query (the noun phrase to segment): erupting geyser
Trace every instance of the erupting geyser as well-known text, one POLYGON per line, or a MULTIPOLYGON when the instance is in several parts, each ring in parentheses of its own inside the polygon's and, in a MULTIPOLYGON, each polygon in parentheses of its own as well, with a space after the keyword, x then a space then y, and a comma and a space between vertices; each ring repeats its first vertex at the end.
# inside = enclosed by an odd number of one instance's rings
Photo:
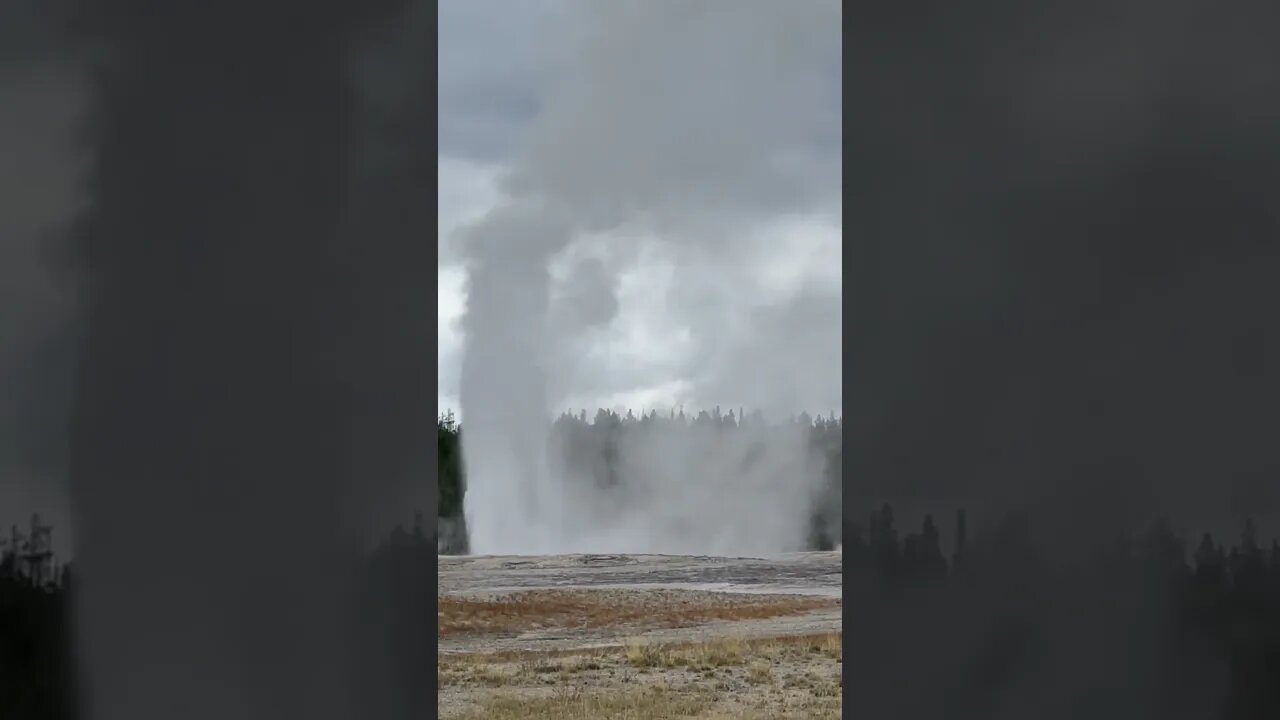
MULTIPOLYGON (((550 421, 562 398, 550 395, 554 358, 576 329, 554 320, 552 265, 579 242, 629 243, 610 236, 623 228, 671 246, 700 246, 733 258, 735 239, 778 217, 824 211, 838 218, 840 183, 839 123, 840 3, 826 0, 800 2, 646 0, 642 2, 569 2, 561 25, 568 34, 547 45, 570 50, 505 181, 503 202, 462 231, 458 239, 468 268, 464 356, 460 384, 466 481, 465 511, 471 551, 479 554, 620 551, 730 552, 799 549, 810 509, 802 488, 822 471, 813 467, 803 443, 782 433, 771 441, 714 451, 660 435, 623 450, 623 461, 636 468, 627 496, 610 503, 579 489, 548 456, 550 421)), ((733 384, 738 397, 716 397, 753 407, 764 394, 813 372, 795 365, 733 384)), ((598 308, 576 315, 599 325, 598 308)), ((839 379, 824 402, 839 402, 839 379)))

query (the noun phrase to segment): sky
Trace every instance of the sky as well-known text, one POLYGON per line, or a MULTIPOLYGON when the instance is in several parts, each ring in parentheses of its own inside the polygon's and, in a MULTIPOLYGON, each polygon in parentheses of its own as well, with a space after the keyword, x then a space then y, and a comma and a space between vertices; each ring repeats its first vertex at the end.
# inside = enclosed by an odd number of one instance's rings
MULTIPOLYGON (((712 224, 631 224, 574 240, 552 260, 553 321, 587 328, 557 349, 548 412, 579 408, 692 409, 745 406, 776 415, 840 412, 841 234, 840 170, 841 140, 840 36, 837 23, 813 33, 802 26, 830 7, 820 0, 807 0, 802 12, 786 12, 830 69, 828 76, 815 75, 804 95, 752 98, 751 109, 769 119, 752 129, 767 127, 781 149, 792 153, 788 188, 750 187, 712 224)), ((461 229, 501 204, 512 169, 533 143, 545 108, 584 79, 575 41, 591 30, 592 13, 575 3, 546 0, 521 3, 453 0, 440 3, 438 66, 439 285, 438 348, 439 409, 457 411, 468 278, 461 229)), ((681 82, 662 83, 647 102, 644 79, 653 77, 712 76, 721 60, 743 61, 725 41, 678 38, 680 19, 641 12, 636 26, 657 44, 671 33, 670 52, 637 63, 636 81, 609 95, 632 114, 651 112, 658 121, 636 125, 638 136, 679 114, 659 104, 680 101, 681 82)), ((631 179, 651 170, 658 184, 696 182, 690 177, 660 176, 641 154, 616 152, 631 179)), ((711 2, 704 7, 721 14, 733 6, 711 2)), ((583 137, 583 153, 593 152, 593 137, 583 137)), ((573 156, 574 147, 554 150, 573 156)))

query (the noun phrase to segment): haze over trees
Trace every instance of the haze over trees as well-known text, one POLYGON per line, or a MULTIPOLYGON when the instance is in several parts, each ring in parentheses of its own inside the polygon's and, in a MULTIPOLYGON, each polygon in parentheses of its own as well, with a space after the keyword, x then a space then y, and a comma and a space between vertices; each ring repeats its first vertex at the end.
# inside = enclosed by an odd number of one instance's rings
MULTIPOLYGON (((799 509, 807 516, 807 530, 792 549, 832 549, 839 541, 841 522, 841 419, 832 414, 813 416, 806 413, 778 422, 767 421, 760 412, 715 408, 691 414, 682 410, 627 412, 599 409, 589 418, 586 410, 562 413, 549 427, 548 442, 551 471, 565 478, 568 493, 593 499, 587 511, 603 515, 621 513, 639 503, 678 504, 702 482, 715 492, 736 481, 745 492, 758 479, 768 484, 760 492, 776 492, 788 497, 778 508, 781 514, 799 509), (798 451, 790 440, 799 437, 798 451), (653 493, 670 495, 653 499, 653 493), (786 462, 776 462, 784 454, 786 462)), ((466 483, 460 448, 461 426, 450 411, 438 417, 439 484, 437 492, 441 550, 456 553, 465 550, 465 519, 463 511, 466 483)), ((684 517, 656 512, 650 516, 667 520, 673 534, 681 533, 684 517)))

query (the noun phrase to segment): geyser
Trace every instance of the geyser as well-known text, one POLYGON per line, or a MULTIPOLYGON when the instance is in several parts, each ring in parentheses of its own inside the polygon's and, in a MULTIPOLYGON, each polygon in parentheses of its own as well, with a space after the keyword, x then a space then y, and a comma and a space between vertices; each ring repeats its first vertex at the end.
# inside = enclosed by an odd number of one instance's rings
MULTIPOLYGON (((567 3, 560 26, 567 34, 548 43, 563 52, 558 79, 541 100, 539 113, 505 180, 503 202, 463 230, 457 239, 469 272, 460 391, 463 453, 467 482, 465 511, 471 550, 478 554, 612 551, 732 552, 735 547, 763 551, 792 549, 800 543, 810 507, 779 498, 806 497, 805 486, 821 476, 803 443, 782 434, 772 440, 709 453, 699 444, 684 448, 663 433, 622 451, 630 464, 647 468, 634 476, 633 490, 665 490, 680 509, 636 496, 604 525, 597 497, 583 495, 549 456, 550 422, 560 398, 551 396, 555 357, 580 329, 607 323, 614 297, 602 298, 599 267, 589 271, 591 292, 568 295, 600 303, 579 313, 554 312, 552 266, 581 242, 624 243, 610 236, 623 228, 663 244, 734 256, 736 238, 775 218, 838 208, 840 185, 839 121, 840 3, 822 0, 793 3, 648 0, 643 2, 567 3)), ((779 389, 762 385, 803 381, 805 358, 799 353, 785 371, 730 384, 740 396, 716 400, 746 406, 779 389)))

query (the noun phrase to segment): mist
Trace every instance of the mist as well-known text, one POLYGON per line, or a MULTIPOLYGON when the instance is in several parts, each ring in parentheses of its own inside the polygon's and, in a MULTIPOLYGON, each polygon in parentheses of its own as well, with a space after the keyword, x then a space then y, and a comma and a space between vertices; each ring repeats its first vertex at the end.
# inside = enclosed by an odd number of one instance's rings
POLYGON ((554 433, 552 471, 566 485, 564 532, 579 539, 594 552, 633 552, 638 545, 653 553, 743 556, 807 550, 813 537, 812 516, 825 512, 832 528, 839 527, 839 488, 823 481, 840 475, 827 467, 828 457, 815 442, 808 418, 769 423, 759 416, 752 419, 722 416, 718 407, 713 413, 703 412, 687 423, 683 416, 672 422, 655 414, 623 417, 597 416, 595 425, 632 424, 601 456, 583 456, 570 434, 582 426, 554 433), (596 478, 600 464, 606 465, 605 483, 596 478))
POLYGON ((751 445, 758 457, 748 469, 742 461, 747 447, 716 448, 708 436, 686 447, 672 435, 657 432, 618 450, 620 465, 633 468, 635 495, 603 496, 583 490, 549 448, 553 415, 635 373, 629 387, 667 385, 666 397, 648 399, 665 408, 676 401, 793 413, 833 410, 839 405, 839 319, 805 305, 816 295, 823 307, 839 306, 839 279, 807 296, 791 293, 756 296, 762 307, 750 310, 752 288, 733 287, 745 269, 724 257, 764 259, 767 242, 780 242, 779 220, 812 218, 839 227, 840 3, 676 2, 565 3, 554 31, 539 40, 545 69, 536 112, 503 174, 499 204, 443 242, 461 255, 467 275, 459 390, 466 485, 465 510, 471 550, 479 554, 613 551, 730 553, 795 550, 810 516, 806 491, 823 476, 802 444, 788 437, 751 445), (602 335, 621 327, 677 327, 686 345, 599 352, 602 335), (627 281, 667 266, 673 283, 658 308, 637 309, 627 281), (643 494, 674 491, 683 505, 673 516, 643 494), (685 353, 680 362, 637 361, 636 353, 685 353), (817 333, 777 320, 789 312, 817 324, 817 333), (736 487, 733 504, 726 507, 724 493, 736 487), (780 502, 788 491, 805 501, 780 502))

